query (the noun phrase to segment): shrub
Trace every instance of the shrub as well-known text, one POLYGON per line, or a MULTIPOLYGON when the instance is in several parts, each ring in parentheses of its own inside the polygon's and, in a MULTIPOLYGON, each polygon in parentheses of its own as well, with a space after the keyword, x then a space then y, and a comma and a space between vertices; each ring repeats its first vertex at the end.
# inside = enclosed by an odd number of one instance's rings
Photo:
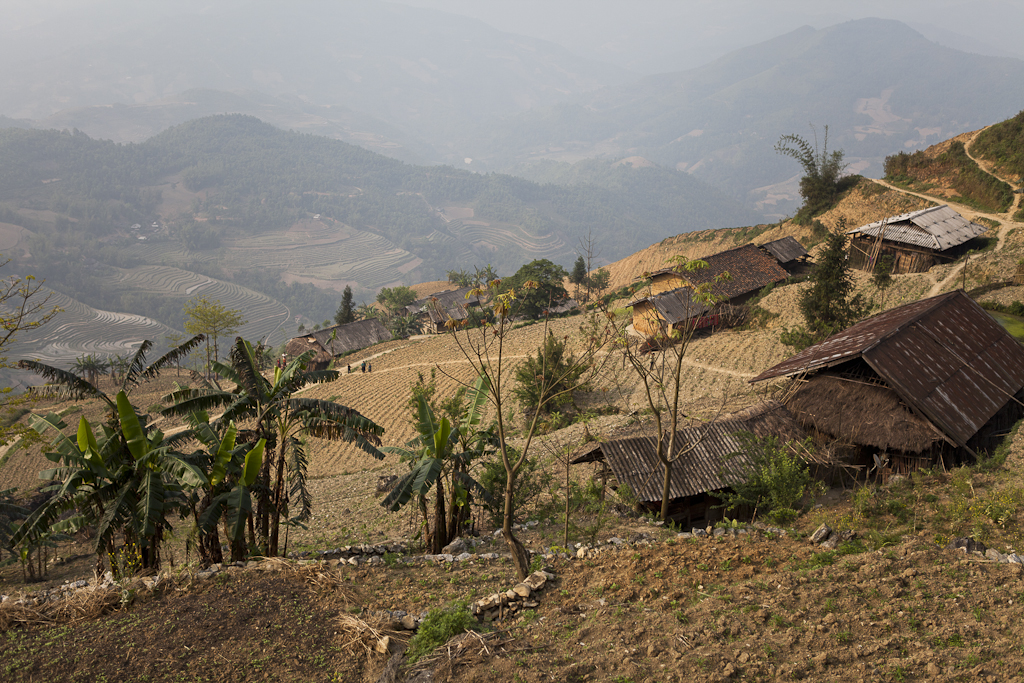
MULTIPOLYGON (((506 470, 499 456, 483 462, 483 470, 479 479, 481 486, 492 494, 492 502, 481 502, 483 510, 487 513, 489 521, 494 527, 501 527, 503 520, 506 479, 506 470)), ((537 473, 538 465, 536 458, 529 458, 524 463, 516 477, 513 489, 513 509, 521 515, 525 515, 529 507, 546 487, 551 475, 543 471, 537 473)), ((510 446, 509 458, 514 459, 519 457, 510 446)))
POLYGON ((783 444, 775 437, 760 439, 746 434, 744 452, 750 456, 752 461, 745 473, 745 481, 733 485, 734 493, 723 493, 724 507, 729 510, 735 510, 741 506, 748 506, 754 509, 755 513, 764 512, 767 518, 778 524, 789 524, 799 513, 797 508, 810 488, 811 476, 807 465, 791 452, 787 444, 783 444))
POLYGON ((471 630, 479 630, 479 625, 469 610, 466 601, 459 601, 446 608, 432 608, 421 622, 415 635, 410 640, 407 655, 409 662, 413 663, 443 644, 456 635, 471 630))

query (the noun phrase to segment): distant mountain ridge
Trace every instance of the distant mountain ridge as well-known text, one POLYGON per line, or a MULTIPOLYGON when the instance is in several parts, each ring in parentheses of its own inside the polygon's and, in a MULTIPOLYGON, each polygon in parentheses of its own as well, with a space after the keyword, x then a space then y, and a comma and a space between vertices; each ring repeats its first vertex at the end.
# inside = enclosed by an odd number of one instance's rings
MULTIPOLYGON (((883 157, 901 148, 918 148, 1012 115, 1021 108, 1024 60, 971 55, 934 44, 900 22, 866 18, 818 30, 806 26, 774 39, 736 51, 696 70, 654 76, 576 96, 572 101, 517 114, 493 127, 481 126, 462 139, 455 156, 465 154, 491 169, 512 168, 530 159, 576 160, 582 157, 616 158, 638 154, 666 167, 682 169, 716 185, 755 199, 770 187, 796 175, 800 169, 792 160, 776 155, 772 148, 782 134, 794 133, 813 138, 807 122, 817 124, 819 137, 828 124, 830 149, 844 149, 854 171, 881 177, 883 157)), ((794 203, 779 206, 781 215, 793 212, 794 203)))
POLYGON ((0 221, 27 230, 10 232, 22 267, 99 309, 149 315, 172 327, 180 324, 180 301, 161 300, 159 291, 185 292, 199 275, 247 288, 285 304, 293 313, 316 323, 332 316, 342 289, 349 284, 359 299, 372 299, 381 287, 445 278, 448 270, 491 264, 503 275, 536 258, 546 258, 568 267, 583 236, 592 235, 605 259, 615 259, 671 232, 753 223, 758 217, 734 200, 686 174, 657 167, 634 168, 593 161, 575 184, 536 183, 504 174, 481 175, 445 166, 415 167, 333 139, 284 131, 247 115, 222 115, 189 121, 138 144, 115 144, 78 133, 10 128, 0 130, 0 221), (139 288, 109 285, 114 282, 139 281, 139 288), (171 267, 158 273, 149 266, 171 267))

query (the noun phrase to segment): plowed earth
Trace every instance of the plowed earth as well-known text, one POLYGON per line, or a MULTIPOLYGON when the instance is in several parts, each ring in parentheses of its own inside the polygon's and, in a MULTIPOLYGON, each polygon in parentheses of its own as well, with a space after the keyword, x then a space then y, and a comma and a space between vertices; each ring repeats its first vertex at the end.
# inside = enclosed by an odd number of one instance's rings
MULTIPOLYGON (((500 636, 461 650, 442 651, 428 666, 435 681, 772 681, 776 680, 883 681, 1006 681, 1020 678, 1024 664, 1024 584, 1021 565, 984 563, 913 539, 881 551, 850 554, 817 553, 807 542, 754 534, 710 540, 673 540, 602 553, 587 561, 560 561, 551 567, 559 577, 541 596, 540 607, 515 621, 491 625, 500 636)), ((0 642, 4 681, 124 681, 376 681, 387 657, 363 646, 372 644, 340 623, 342 615, 357 616, 387 633, 388 624, 374 620, 373 611, 401 609, 412 613, 509 588, 512 569, 499 561, 442 567, 306 568, 273 572, 237 571, 202 583, 138 597, 134 603, 97 619, 71 624, 10 628, 0 642)), ((408 634, 390 632, 399 641, 408 634)))

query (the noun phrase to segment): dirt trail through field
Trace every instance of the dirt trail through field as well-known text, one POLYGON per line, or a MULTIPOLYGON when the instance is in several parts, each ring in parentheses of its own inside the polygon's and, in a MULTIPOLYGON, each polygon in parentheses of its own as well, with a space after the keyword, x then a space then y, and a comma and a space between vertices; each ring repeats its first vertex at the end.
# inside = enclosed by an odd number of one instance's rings
MULTIPOLYGON (((435 367, 440 369, 444 366, 469 364, 471 361, 467 359, 455 359, 457 360, 433 361, 421 362, 387 367, 374 372, 380 373, 397 372, 411 368, 426 367, 435 367)), ((710 365, 684 358, 683 363, 689 366, 742 378, 749 378, 754 377, 756 373, 748 373, 731 370, 727 368, 710 365)), ((506 355, 502 356, 504 361, 512 361, 526 359, 534 354, 528 354, 506 355)), ((367 360, 391 353, 400 349, 392 349, 387 351, 371 356, 367 360)), ((612 352, 605 351, 596 354, 599 358, 612 352)), ((300 391, 308 389, 316 385, 311 385, 300 391)), ((342 377, 347 375, 343 372, 342 377)))
MULTIPOLYGON (((992 213, 979 211, 971 207, 951 201, 945 198, 934 196, 924 193, 910 191, 893 185, 878 178, 874 182, 896 191, 943 204, 947 204, 962 215, 971 214, 976 217, 981 217, 1001 223, 994 252, 1002 251, 1005 246, 1008 234, 1015 229, 1024 229, 1024 224, 1014 220, 1013 216, 1020 206, 1021 194, 1015 194, 1014 199, 1008 211, 1003 213, 992 213)), ((963 277, 963 272, 970 260, 966 260, 962 267, 952 270, 942 281, 937 281, 929 290, 926 296, 930 297, 939 294, 947 284, 959 277, 963 277)), ((973 157, 969 151, 969 146, 983 129, 973 133, 970 139, 965 141, 965 149, 968 157, 975 161, 982 170, 996 178, 1013 186, 1011 181, 994 173, 991 164, 973 157)))

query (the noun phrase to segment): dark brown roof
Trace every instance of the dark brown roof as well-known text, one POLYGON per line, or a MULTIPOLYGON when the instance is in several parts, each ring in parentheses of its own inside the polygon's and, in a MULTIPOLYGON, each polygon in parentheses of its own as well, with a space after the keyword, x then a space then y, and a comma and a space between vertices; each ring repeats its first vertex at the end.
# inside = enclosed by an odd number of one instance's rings
POLYGON ((751 382, 818 371, 860 357, 890 386, 907 405, 918 411, 962 447, 1024 384, 1024 349, 976 303, 959 290, 886 311, 861 322, 799 353, 755 377, 751 382))
POLYGON ((668 324, 672 325, 703 314, 710 310, 712 306, 696 301, 692 297, 692 290, 688 287, 684 287, 649 297, 645 300, 651 303, 660 315, 668 324))
POLYGON ((375 317, 324 329, 311 333, 317 342, 333 356, 337 356, 390 340, 392 335, 375 317))
POLYGON ((760 248, 765 250, 781 264, 785 264, 802 257, 805 257, 809 255, 805 248, 792 236, 787 236, 777 240, 760 245, 760 248))
MULTIPOLYGON (((741 481, 752 460, 744 452, 745 443, 736 434, 750 430, 745 421, 721 421, 706 424, 699 427, 681 430, 677 434, 682 443, 691 444, 692 449, 673 463, 670 484, 670 497, 674 499, 709 491, 721 490, 741 481)), ((597 444, 572 461, 576 463, 590 462, 604 458, 620 484, 628 485, 640 502, 651 503, 662 501, 664 467, 657 457, 657 440, 650 437, 634 437, 597 444)))
POLYGON ((763 252, 753 244, 747 245, 715 254, 701 259, 709 264, 707 268, 679 273, 672 268, 664 269, 651 274, 653 276, 669 273, 675 273, 696 286, 703 283, 714 283, 716 278, 724 273, 729 273, 729 281, 713 284, 712 291, 716 296, 729 300, 761 289, 770 284, 780 282, 788 278, 789 274, 781 267, 775 258, 763 252))

